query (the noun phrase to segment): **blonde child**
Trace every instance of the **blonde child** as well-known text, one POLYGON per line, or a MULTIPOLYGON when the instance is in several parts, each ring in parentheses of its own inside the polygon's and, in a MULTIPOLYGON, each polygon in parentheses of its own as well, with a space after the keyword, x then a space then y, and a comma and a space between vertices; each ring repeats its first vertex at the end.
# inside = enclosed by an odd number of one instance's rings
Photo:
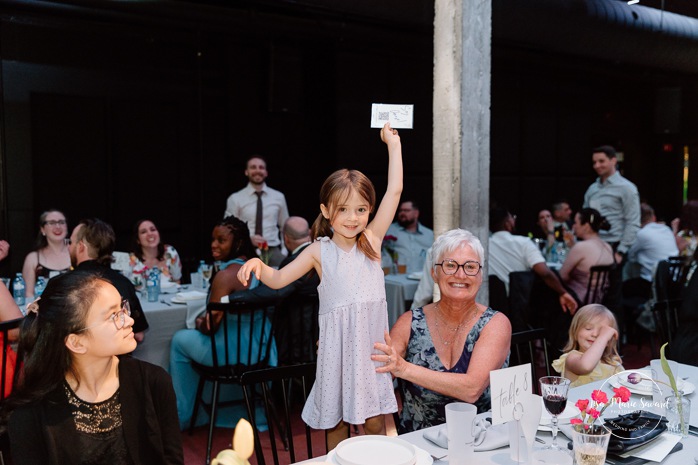
POLYGON ((571 380, 570 388, 595 381, 605 379, 616 373, 624 370, 617 350, 618 340, 618 326, 613 313, 604 306, 599 304, 591 304, 583 307, 575 313, 569 329, 569 340, 563 350, 563 355, 552 363, 553 368, 563 376, 571 380))
POLYGON ((387 189, 373 220, 368 222, 376 203, 375 190, 370 180, 358 171, 345 169, 334 172, 322 185, 320 194, 321 212, 312 227, 313 242, 293 261, 279 270, 268 267, 258 259, 249 260, 238 272, 238 278, 245 285, 253 272, 262 283, 272 288, 281 288, 314 269, 320 278, 319 293, 319 341, 316 380, 302 413, 303 420, 313 428, 327 430, 327 442, 329 451, 349 435, 349 424, 363 424, 366 434, 385 434, 384 414, 396 412, 397 408, 390 373, 375 373, 376 364, 371 359, 374 341, 383 341, 388 322, 383 274, 380 258, 382 240, 396 212, 403 184, 401 144, 397 132, 387 123, 381 131, 381 138, 388 148, 389 160, 387 189))

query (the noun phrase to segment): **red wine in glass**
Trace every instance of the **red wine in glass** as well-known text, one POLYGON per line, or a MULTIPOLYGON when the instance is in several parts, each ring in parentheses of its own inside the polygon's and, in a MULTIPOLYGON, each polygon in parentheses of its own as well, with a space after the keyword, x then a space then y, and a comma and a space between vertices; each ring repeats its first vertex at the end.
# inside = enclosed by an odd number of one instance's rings
POLYGON ((546 408, 551 415, 558 415, 564 411, 567 403, 567 398, 563 396, 559 395, 551 395, 544 397, 544 404, 546 408))

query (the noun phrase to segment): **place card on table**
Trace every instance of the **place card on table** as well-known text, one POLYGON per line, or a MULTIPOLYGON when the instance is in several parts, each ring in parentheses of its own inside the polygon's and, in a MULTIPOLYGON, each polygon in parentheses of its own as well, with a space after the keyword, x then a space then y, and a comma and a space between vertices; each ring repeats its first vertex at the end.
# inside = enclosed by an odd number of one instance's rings
POLYGON ((413 104, 386 104, 372 103, 371 120, 371 128, 382 128, 389 121, 392 129, 413 129, 413 104))
POLYGON ((490 381, 492 412, 492 424, 495 425, 514 420, 521 420, 522 414, 528 410, 533 411, 533 381, 531 378, 531 363, 522 365, 496 370, 490 372, 490 381))

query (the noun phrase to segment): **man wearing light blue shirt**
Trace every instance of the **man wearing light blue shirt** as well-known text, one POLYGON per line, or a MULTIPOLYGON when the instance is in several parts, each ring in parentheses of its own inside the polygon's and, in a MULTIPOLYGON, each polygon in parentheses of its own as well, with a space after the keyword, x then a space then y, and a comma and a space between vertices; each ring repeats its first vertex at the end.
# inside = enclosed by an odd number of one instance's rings
POLYGON ((615 148, 609 146, 601 146, 593 150, 593 167, 599 177, 587 190, 584 197, 584 206, 598 210, 607 220, 611 227, 609 231, 599 231, 600 238, 612 245, 616 254, 616 262, 621 263, 634 241, 640 226, 640 206, 639 193, 636 186, 617 172, 617 161, 615 148))
POLYGON ((636 240, 628 251, 629 277, 639 277, 646 281, 649 289, 657 263, 679 253, 674 235, 670 227, 656 222, 655 212, 650 205, 643 203, 641 207, 641 213, 642 227, 637 234, 636 240))
POLYGON ((385 235, 391 235, 397 238, 394 245, 395 250, 398 255, 398 263, 407 265, 407 273, 419 272, 422 271, 428 250, 432 245, 434 241, 434 235, 432 230, 419 223, 419 208, 412 200, 407 200, 400 203, 397 213, 397 222, 392 224, 385 235))

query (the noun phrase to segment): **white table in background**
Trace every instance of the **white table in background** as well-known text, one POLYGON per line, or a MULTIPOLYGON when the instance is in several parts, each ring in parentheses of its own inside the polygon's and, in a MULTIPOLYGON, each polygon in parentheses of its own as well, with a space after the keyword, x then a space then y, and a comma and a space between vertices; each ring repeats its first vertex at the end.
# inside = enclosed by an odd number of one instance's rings
MULTIPOLYGON (((690 435, 682 440, 683 446, 682 450, 668 455, 661 463, 661 465, 691 465, 695 464, 694 458, 698 457, 698 437, 690 435)), ((473 463, 479 465, 519 465, 510 459, 509 448, 506 447, 490 451, 476 452, 473 463)), ((446 455, 448 450, 439 447, 424 438, 423 435, 426 430, 422 430, 400 435, 400 438, 412 444, 425 450, 431 455, 439 457, 446 455)), ((603 381, 599 381, 571 389, 568 398, 568 403, 574 404, 578 399, 589 399, 593 390, 601 388, 603 381)), ((689 365, 679 364, 679 376, 684 377, 698 387, 698 367, 689 365)), ((698 427, 698 399, 695 393, 688 396, 691 401, 690 425, 698 427)), ((551 441, 551 433, 538 431, 537 436, 547 442, 551 441)), ((309 464, 315 462, 321 462, 326 458, 322 456, 298 463, 309 464)), ((558 442, 564 446, 569 441, 563 434, 558 433, 558 442)), ((448 464, 448 459, 434 461, 434 465, 443 465, 448 464)), ((613 393, 607 383, 604 389, 608 394, 613 393)), ((634 393, 633 398, 640 399, 634 393)), ((442 426, 435 426, 434 429, 442 426)))
POLYGON ((413 300, 419 281, 408 278, 406 274, 398 274, 396 275, 386 275, 385 280, 386 298, 389 322, 389 327, 392 327, 398 317, 404 313, 406 309, 406 301, 413 300))
MULTIPOLYGON (((169 371, 170 345, 172 338, 177 331, 188 327, 187 322, 192 320, 193 313, 202 309, 205 304, 205 299, 191 301, 184 304, 172 303, 171 300, 176 294, 161 294, 161 298, 156 302, 149 302, 143 298, 139 298, 150 327, 146 331, 144 341, 140 343, 133 353, 134 357, 160 366, 169 371)), ((190 323, 189 327, 194 327, 190 323)))

